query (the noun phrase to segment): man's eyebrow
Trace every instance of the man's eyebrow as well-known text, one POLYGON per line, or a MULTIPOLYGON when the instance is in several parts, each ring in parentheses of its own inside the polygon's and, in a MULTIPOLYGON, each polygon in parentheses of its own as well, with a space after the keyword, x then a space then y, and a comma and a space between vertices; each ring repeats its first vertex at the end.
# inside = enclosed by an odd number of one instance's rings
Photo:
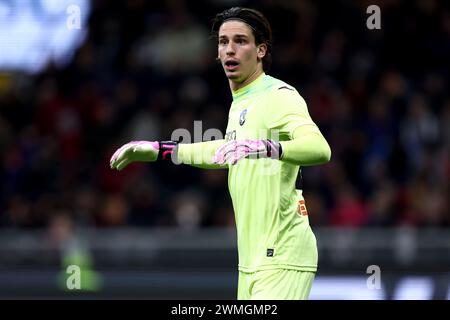
MULTIPOLYGON (((231 38, 247 38, 249 37, 245 34, 235 34, 234 36, 233 34, 231 38)), ((228 36, 226 35, 221 35, 217 38, 222 39, 228 39, 228 36)))

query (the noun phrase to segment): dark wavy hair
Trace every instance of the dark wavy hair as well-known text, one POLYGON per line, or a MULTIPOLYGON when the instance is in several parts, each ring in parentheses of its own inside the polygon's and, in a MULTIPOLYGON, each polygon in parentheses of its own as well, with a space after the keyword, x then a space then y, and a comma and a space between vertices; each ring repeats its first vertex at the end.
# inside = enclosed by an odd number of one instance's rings
POLYGON ((260 12, 254 9, 239 7, 233 7, 220 13, 218 13, 212 21, 211 35, 217 39, 220 27, 226 20, 236 20, 241 21, 249 25, 252 30, 255 40, 256 45, 263 44, 267 45, 267 51, 262 60, 263 65, 263 69, 266 73, 270 69, 272 62, 272 30, 270 24, 264 15, 260 12))

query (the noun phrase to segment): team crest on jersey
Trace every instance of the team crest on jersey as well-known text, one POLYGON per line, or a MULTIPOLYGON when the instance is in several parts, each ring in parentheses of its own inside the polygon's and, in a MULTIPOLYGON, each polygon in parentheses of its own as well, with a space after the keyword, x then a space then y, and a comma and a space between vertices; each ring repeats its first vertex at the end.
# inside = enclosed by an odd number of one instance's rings
POLYGON ((246 119, 247 109, 245 109, 241 112, 239 120, 240 127, 241 126, 245 123, 246 119))

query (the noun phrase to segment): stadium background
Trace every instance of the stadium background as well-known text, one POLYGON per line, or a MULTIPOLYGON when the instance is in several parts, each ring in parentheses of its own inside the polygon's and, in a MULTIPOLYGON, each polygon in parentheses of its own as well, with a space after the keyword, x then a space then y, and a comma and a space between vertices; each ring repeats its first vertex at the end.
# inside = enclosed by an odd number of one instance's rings
POLYGON ((210 21, 217 12, 234 5, 256 7, 268 16, 274 31, 273 65, 270 74, 295 86, 306 100, 312 116, 332 147, 332 161, 326 165, 302 169, 304 191, 311 224, 318 238, 320 263, 312 299, 450 299, 450 234, 449 191, 450 101, 449 97, 450 13, 444 1, 429 0, 407 1, 234 1, 230 0, 172 1, 43 1, 12 0, 0 2, 0 298, 86 297, 91 298, 117 298, 234 299, 237 281, 234 219, 227 187, 227 171, 204 170, 167 163, 134 164, 120 173, 109 170, 109 158, 117 147, 131 140, 167 140, 176 128, 186 128, 194 135, 194 121, 201 120, 203 132, 210 128, 225 129, 231 97, 228 84, 216 59, 216 44, 209 36, 210 21), (66 267, 72 264, 81 266, 84 291, 66 289, 66 267), (381 8, 381 30, 368 30, 366 7, 374 4, 381 8), (368 289, 368 266, 380 267, 382 288, 368 289), (71 4, 80 9, 80 28, 69 27, 73 11, 67 9, 71 4))

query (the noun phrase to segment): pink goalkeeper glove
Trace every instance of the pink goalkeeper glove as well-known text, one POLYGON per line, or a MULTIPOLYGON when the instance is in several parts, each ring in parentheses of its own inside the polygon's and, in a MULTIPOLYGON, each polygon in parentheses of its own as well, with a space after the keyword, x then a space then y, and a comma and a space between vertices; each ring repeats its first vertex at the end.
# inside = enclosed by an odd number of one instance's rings
POLYGON ((264 158, 280 159, 282 151, 279 143, 269 139, 267 140, 250 140, 233 140, 226 143, 219 148, 216 152, 213 159, 214 163, 221 164, 229 163, 231 164, 235 164, 242 159, 247 158, 255 159, 264 158))
POLYGON ((118 149, 113 155, 110 160, 110 167, 113 169, 121 170, 129 164, 133 162, 154 162, 158 160, 165 160, 170 159, 174 149, 177 145, 177 142, 171 141, 131 141, 118 149))

